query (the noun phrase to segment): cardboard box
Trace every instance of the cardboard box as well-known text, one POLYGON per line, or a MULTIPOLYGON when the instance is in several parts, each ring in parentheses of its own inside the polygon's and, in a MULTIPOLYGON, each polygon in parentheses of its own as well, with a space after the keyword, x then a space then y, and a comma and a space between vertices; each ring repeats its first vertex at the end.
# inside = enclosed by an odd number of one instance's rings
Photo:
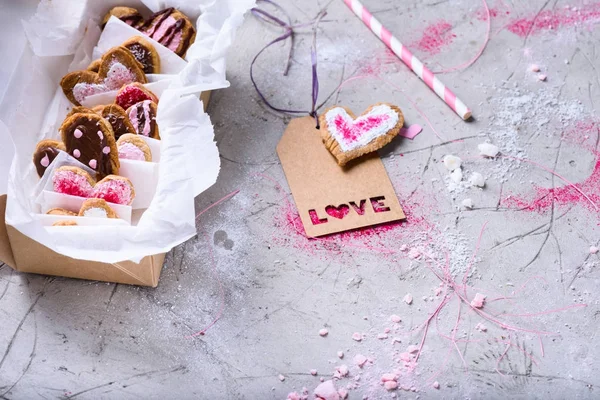
MULTIPOLYGON (((129 261, 125 261, 113 264, 79 260, 64 256, 57 253, 21 233, 11 226, 5 223, 5 216, 7 195, 0 195, 0 260, 16 271, 91 280, 146 286, 157 287, 166 254, 158 254, 144 257, 139 264, 129 261)), ((206 112, 212 91, 201 92, 200 98, 203 102, 206 112)))

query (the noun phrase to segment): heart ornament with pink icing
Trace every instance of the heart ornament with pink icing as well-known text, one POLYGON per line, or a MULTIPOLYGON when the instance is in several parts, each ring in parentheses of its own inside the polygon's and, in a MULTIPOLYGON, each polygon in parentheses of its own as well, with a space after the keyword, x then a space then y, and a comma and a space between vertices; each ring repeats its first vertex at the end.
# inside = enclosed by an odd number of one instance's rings
POLYGON ((335 106, 326 110, 319 118, 321 137, 326 147, 335 158, 340 166, 344 166, 351 160, 380 149, 391 141, 399 132, 404 123, 403 114, 399 107, 388 103, 378 103, 371 106, 361 115, 357 118, 348 107, 335 106))
POLYGON ((135 82, 147 83, 147 79, 142 66, 127 48, 120 46, 116 46, 105 53, 101 58, 98 73, 87 70, 74 71, 67 74, 62 78, 60 84, 65 95, 73 104, 80 105, 83 100, 89 96, 114 90, 118 90, 124 85, 135 82))

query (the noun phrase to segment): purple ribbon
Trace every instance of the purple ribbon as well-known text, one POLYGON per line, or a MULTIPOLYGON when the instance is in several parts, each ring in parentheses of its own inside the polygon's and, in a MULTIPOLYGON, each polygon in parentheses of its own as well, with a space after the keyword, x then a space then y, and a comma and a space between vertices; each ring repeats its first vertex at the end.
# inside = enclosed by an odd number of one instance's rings
POLYGON ((287 23, 267 12, 256 7, 251 9, 252 14, 263 21, 284 29, 284 33, 270 42, 258 52, 252 61, 250 67, 250 79, 259 96, 268 107, 279 112, 295 114, 302 114, 306 113, 315 119, 317 130, 319 126, 317 111, 318 110, 317 103, 319 89, 319 85, 317 71, 317 62, 316 39, 317 27, 319 22, 326 14, 325 10, 320 11, 313 21, 304 24, 292 25, 290 18, 284 9, 272 0, 258 0, 271 4, 283 13, 286 17, 287 23), (272 105, 265 97, 259 88, 253 76, 253 68, 256 61, 261 54, 268 48, 274 44, 290 38, 291 42, 290 49, 283 74, 285 77, 288 73, 292 57, 294 38, 295 33, 294 29, 308 26, 313 25, 313 43, 311 47, 312 81, 312 106, 310 111, 284 109, 272 105))

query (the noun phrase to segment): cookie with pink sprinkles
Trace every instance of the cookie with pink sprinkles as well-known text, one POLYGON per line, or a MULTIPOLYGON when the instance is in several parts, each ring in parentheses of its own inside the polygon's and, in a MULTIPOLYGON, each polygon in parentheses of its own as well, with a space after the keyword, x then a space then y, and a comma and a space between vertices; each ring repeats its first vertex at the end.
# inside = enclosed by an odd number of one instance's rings
POLYGON ((63 166, 58 168, 54 171, 52 176, 53 190, 58 193, 74 196, 88 198, 92 196, 96 182, 90 175, 89 173, 79 167, 67 166, 63 166))
POLYGON ((89 197, 98 199, 102 199, 109 203, 124 205, 131 205, 135 197, 135 192, 133 184, 128 178, 115 175, 109 175, 97 183, 93 189, 92 193, 89 197))
POLYGON ((150 148, 140 136, 135 134, 127 134, 121 136, 117 142, 118 153, 121 160, 125 159, 129 160, 144 161, 148 162, 152 161, 152 154, 150 148))
POLYGON ((404 123, 403 114, 399 107, 386 103, 378 103, 371 106, 361 115, 356 117, 349 108, 341 106, 335 106, 328 109, 319 117, 320 131, 323 142, 328 150, 333 155, 340 166, 346 165, 349 161, 377 150, 390 143, 399 132, 404 123))
POLYGON ((62 78, 60 84, 65 95, 73 104, 78 105, 88 97, 97 94, 119 89, 124 85, 135 82, 147 83, 147 79, 142 66, 127 48, 120 46, 116 46, 105 53, 102 57, 99 64, 92 66, 92 69, 98 68, 98 73, 91 70, 86 70, 74 71, 67 74, 62 78))

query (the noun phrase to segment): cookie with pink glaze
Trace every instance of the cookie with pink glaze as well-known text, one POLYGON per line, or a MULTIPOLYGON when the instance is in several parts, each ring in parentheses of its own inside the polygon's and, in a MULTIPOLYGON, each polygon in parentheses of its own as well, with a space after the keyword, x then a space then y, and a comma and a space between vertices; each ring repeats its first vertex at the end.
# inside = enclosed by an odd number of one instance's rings
POLYGON ((105 200, 96 198, 90 198, 83 202, 80 210, 78 215, 82 217, 105 218, 119 218, 115 212, 108 204, 105 200))
POLYGON ((141 32, 160 43, 174 52, 183 58, 190 45, 195 41, 196 31, 190 20, 183 13, 171 7, 151 15, 142 26, 138 28, 141 32))
POLYGON ((390 142, 399 133, 404 121, 402 111, 397 106, 386 103, 378 103, 371 106, 361 115, 356 117, 348 107, 336 106, 327 109, 319 118, 320 132, 324 145, 335 158, 340 166, 344 166, 348 162, 365 154, 376 151, 390 142))
POLYGON ((52 215, 73 216, 77 216, 77 213, 72 212, 68 210, 61 208, 52 208, 45 213, 48 215, 52 215))
POLYGON ((101 178, 111 174, 117 174, 120 166, 117 153, 116 143, 111 125, 101 116, 93 112, 87 112, 85 113, 76 113, 66 118, 60 128, 61 136, 67 152, 79 161, 85 165, 96 171, 97 178, 101 178))
POLYGON ((135 58, 127 48, 117 46, 112 48, 103 55, 98 66, 98 73, 88 70, 74 71, 67 74, 62 78, 60 84, 65 95, 73 104, 78 105, 87 97, 92 95, 120 89, 124 85, 134 82, 147 83, 147 79, 142 66, 135 58))
POLYGON ((33 162, 35 166, 38 176, 42 177, 48 166, 49 166, 59 153, 59 151, 67 151, 63 143, 56 140, 47 139, 41 141, 36 145, 36 149, 33 155, 33 162))
POLYGON ((117 142, 118 153, 121 160, 123 159, 152 162, 152 156, 150 148, 144 140, 139 135, 133 134, 126 134, 121 136, 117 142))
POLYGON ((146 100, 150 100, 157 104, 159 100, 156 95, 151 91, 145 88, 142 84, 136 83, 132 83, 122 87, 117 94, 115 102, 117 104, 126 110, 135 104, 142 101, 146 100))
POLYGON ((95 181, 86 171, 80 168, 71 166, 62 166, 55 170, 52 177, 53 189, 55 192, 74 196, 89 198, 93 194, 95 181))
POLYGON ((97 183, 94 188, 91 197, 104 200, 110 203, 125 205, 130 205, 133 201, 135 197, 135 191, 133 185, 129 179, 121 176, 113 175, 109 175, 97 183))
POLYGON ((126 112, 137 134, 160 140, 159 128, 156 122, 157 104, 150 100, 145 100, 135 104, 126 110, 126 112))

